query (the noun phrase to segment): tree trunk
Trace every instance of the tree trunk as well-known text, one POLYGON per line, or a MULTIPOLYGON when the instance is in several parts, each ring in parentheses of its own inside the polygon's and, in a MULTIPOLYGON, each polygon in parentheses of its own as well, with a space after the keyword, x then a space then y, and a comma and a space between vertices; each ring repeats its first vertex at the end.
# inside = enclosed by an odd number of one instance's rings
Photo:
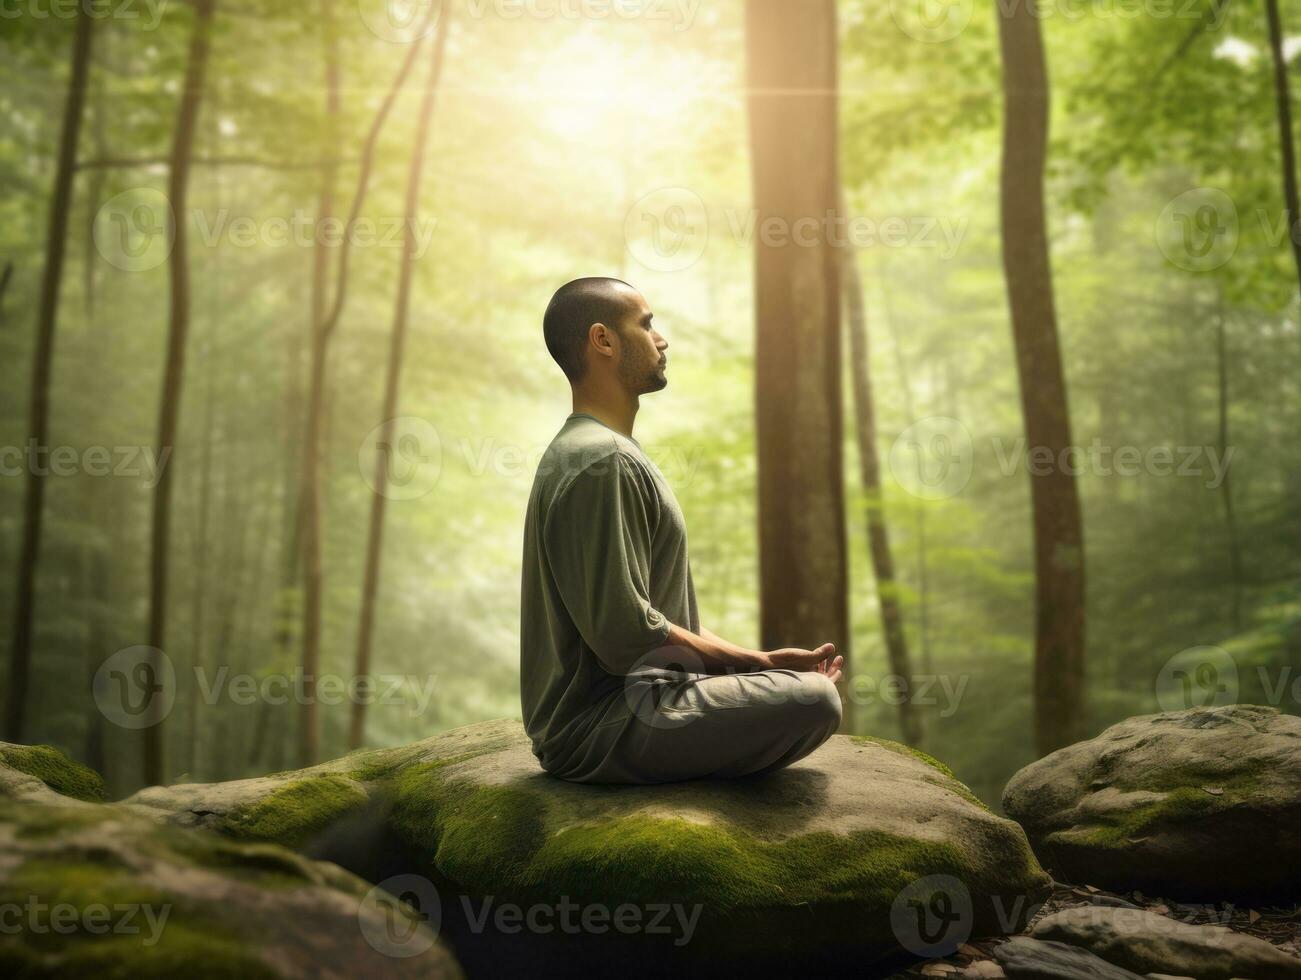
MULTIPOLYGON (((1072 443, 1067 398, 1055 316, 1052 279, 1044 217, 1043 181, 1048 131, 1049 98, 1047 74, 1038 21, 1029 7, 1021 5, 998 17, 1003 62, 1004 134, 1001 181, 1003 258, 1027 441, 1030 452, 1045 447, 1057 462, 1072 443)), ((1056 462, 1045 475, 1030 475, 1036 576, 1036 638, 1034 676, 1035 743, 1041 755, 1082 738, 1084 697, 1084 565, 1080 508, 1074 475, 1056 462)))
POLYGON ((882 627, 891 673, 904 680, 906 696, 899 703, 899 722, 903 741, 912 746, 920 746, 923 738, 922 718, 913 697, 913 674, 895 576, 894 563, 884 512, 880 473, 874 400, 871 377, 871 361, 862 283, 854 250, 844 249, 845 268, 845 292, 847 303, 853 395, 861 481, 867 499, 866 516, 869 551, 876 582, 882 627))
MULTIPOLYGON (((90 62, 95 18, 78 5, 68 94, 65 104, 56 173, 47 225, 46 254, 39 304, 35 348, 32 367, 27 446, 42 449, 48 444, 49 398, 59 298, 76 161, 90 62)), ((21 742, 25 734, 35 607, 35 589, 40 545, 45 479, 35 471, 39 468, 29 464, 24 501, 23 533, 18 562, 9 676, 5 737, 10 742, 21 742)))
MULTIPOLYGON (((1243 577, 1242 556, 1233 499, 1230 471, 1226 465, 1220 489, 1229 548, 1231 583, 1231 621, 1234 634, 1242 631, 1242 607, 1243 577)), ((1218 408, 1218 437, 1221 459, 1227 460, 1230 449, 1230 398, 1227 338, 1227 315, 1222 294, 1218 303, 1216 326, 1218 408)))
MULTIPOLYGON (((355 192, 339 250, 333 300, 327 311, 324 302, 324 268, 319 273, 322 289, 313 291, 312 350, 304 457, 301 532, 303 543, 304 587, 303 620, 303 668, 306 675, 310 659, 314 668, 319 659, 319 640, 323 575, 321 549, 321 529, 323 502, 320 467, 325 417, 329 344, 342 313, 347 295, 351 234, 367 195, 377 141, 389 112, 412 67, 437 5, 427 5, 425 19, 373 120, 364 145, 355 192)), ((314 695, 308 698, 299 723, 299 756, 301 765, 311 765, 319 748, 314 695)), ((325 172, 326 185, 332 184, 334 178, 332 166, 325 172)), ((322 0, 323 12, 331 11, 330 0, 322 0)), ((327 150, 336 149, 335 140, 327 150)), ((318 262, 324 260, 318 249, 318 262)), ((323 192, 322 207, 327 204, 323 192)))
MULTIPOLYGON (((315 245, 311 302, 312 346, 302 494, 304 598, 302 667, 303 675, 303 699, 299 713, 299 765, 306 767, 316 763, 319 753, 318 713, 315 694, 316 674, 319 669, 323 587, 321 455, 321 427, 326 397, 326 367, 329 337, 322 329, 327 303, 329 254, 319 242, 315 245)), ((326 137, 323 156, 335 152, 339 111, 339 59, 333 0, 321 0, 321 17, 325 43, 326 137)), ((332 220, 338 166, 332 163, 324 169, 317 210, 318 228, 332 220)))
MULTIPOLYGON (((767 649, 789 646, 811 648, 831 640, 846 660, 846 676, 850 675, 847 566, 842 449, 839 256, 824 234, 810 244, 800 239, 836 210, 838 197, 837 38, 835 0, 747 0, 746 15, 748 82, 754 194, 759 234, 756 246, 756 401, 761 599, 761 644, 767 649), (779 238, 763 234, 767 221, 778 229, 779 238)), ((843 730, 852 731, 852 702, 845 705, 843 730)))
MULTIPOLYGON (((383 428, 376 445, 391 445, 394 440, 393 424, 397 413, 412 279, 416 260, 416 224, 425 149, 443 64, 452 8, 451 3, 443 3, 441 10, 427 83, 422 99, 409 172, 404 213, 404 241, 390 345, 390 352, 383 403, 380 417, 383 428)), ((388 475, 387 460, 382 452, 377 454, 366 556, 354 676, 363 678, 369 673, 374 623, 374 610, 379 580, 387 496, 385 491, 388 475)), ((366 704, 362 698, 353 700, 349 738, 350 749, 361 747, 364 737, 366 704)))
MULTIPOLYGON (((165 647, 172 490, 175 461, 173 457, 180 412, 190 309, 187 192, 194 136, 205 87, 211 25, 217 0, 194 0, 194 24, 169 161, 168 199, 171 211, 172 242, 168 260, 170 288, 168 343, 158 423, 158 449, 161 466, 154 497, 150 570, 150 601, 147 645, 156 652, 149 665, 155 678, 160 674, 157 654, 165 647)), ((149 724, 144 730, 144 779, 149 785, 164 782, 166 771, 160 699, 146 693, 149 724)))
POLYGON ((1286 226, 1297 272, 1299 285, 1301 285, 1301 228, 1296 227, 1301 218, 1301 203, 1298 194, 1290 93, 1286 58, 1283 49, 1283 35, 1278 0, 1265 0, 1265 5, 1272 58, 1276 107, 1281 153, 1282 176, 1286 213, 1286 226))

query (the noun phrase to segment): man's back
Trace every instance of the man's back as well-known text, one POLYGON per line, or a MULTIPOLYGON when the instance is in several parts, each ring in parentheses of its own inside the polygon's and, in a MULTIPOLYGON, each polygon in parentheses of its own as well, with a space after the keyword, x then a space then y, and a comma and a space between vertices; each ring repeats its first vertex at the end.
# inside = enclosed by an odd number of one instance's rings
POLYGON ((607 749, 633 718, 624 697, 624 679, 647 654, 666 643, 671 622, 698 631, 699 620, 688 558, 685 523, 674 493, 634 439, 618 433, 589 414, 571 414, 542 457, 529 500, 524 537, 521 604, 521 693, 524 723, 543 768, 571 779, 599 766, 607 749))

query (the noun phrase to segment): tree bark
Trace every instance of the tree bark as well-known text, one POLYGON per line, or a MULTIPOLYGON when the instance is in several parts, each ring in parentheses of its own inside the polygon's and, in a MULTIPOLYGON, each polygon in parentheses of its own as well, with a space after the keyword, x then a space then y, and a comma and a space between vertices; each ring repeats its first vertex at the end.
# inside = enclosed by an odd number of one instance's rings
MULTIPOLYGON (((836 211, 838 198, 837 39, 835 0, 747 0, 746 21, 750 127, 756 224, 756 401, 761 599, 761 644, 767 649, 788 646, 811 648, 831 640, 846 660, 845 674, 850 677, 847 556, 842 445, 839 256, 824 234, 810 244, 796 241, 836 211), (763 234, 767 222, 779 230, 780 239, 763 234)), ((843 729, 852 732, 852 703, 845 704, 843 729)))
POLYGON ((1297 271, 1299 288, 1301 286, 1301 230, 1297 224, 1301 219, 1301 200, 1298 195, 1291 102, 1286 58, 1283 49, 1283 35, 1278 0, 1265 0, 1265 6, 1272 59, 1277 121, 1279 128, 1283 188, 1286 211, 1286 227, 1297 271))
MULTIPOLYGON (((404 239, 383 404, 380 417, 383 428, 377 445, 393 444, 394 438, 393 425, 398 409, 411 286, 417 255, 416 223, 426 144, 444 60, 452 6, 445 2, 441 8, 428 78, 421 104, 408 178, 404 214, 404 239)), ((358 679, 369 674, 374 624, 374 612, 380 573, 387 496, 384 491, 388 476, 387 460, 381 452, 376 459, 374 490, 371 506, 354 674, 358 679)), ((367 706, 363 698, 355 698, 352 705, 349 739, 350 748, 359 748, 363 742, 367 706)))
MULTIPOLYGON (((885 517, 881 483, 874 398, 871 377, 871 358, 862 283, 854 250, 847 247, 844 251, 845 269, 845 294, 847 302, 851 371, 861 482, 867 499, 866 518, 869 552, 876 582, 881 622, 891 673, 905 682, 905 697, 899 701, 899 723, 903 742, 920 748, 923 738, 922 718, 913 697, 913 674, 895 576, 894 561, 885 517)), ((842 212, 849 213, 842 203, 842 212)))
MULTIPOLYGON (((321 455, 321 425, 326 397, 326 367, 329 338, 321 328, 327 304, 329 254, 319 241, 315 245, 310 309, 312 345, 302 504, 304 594, 302 667, 303 673, 303 699, 299 713, 299 764, 305 767, 316 763, 319 753, 318 713, 315 695, 316 674, 319 669, 323 586, 321 455)), ((334 20, 333 0, 321 0, 320 10, 325 44, 326 118, 326 146, 336 147, 340 96, 338 41, 334 20)), ((323 172, 317 211, 318 228, 332 220, 337 167, 330 164, 323 172)))
MULTIPOLYGON (((325 421, 329 343, 340 320, 347 296, 351 235, 367 194, 379 134, 419 52, 425 30, 436 9, 434 4, 428 5, 424 21, 371 124, 363 149, 355 191, 339 249, 332 302, 326 307, 324 282, 327 272, 322 263, 314 271, 312 311, 312 354, 308 394, 300 532, 303 544, 304 593, 303 612, 303 667, 305 675, 319 663, 320 626, 324 572, 321 547, 323 499, 321 475, 321 456, 325 421)), ((313 763, 320 748, 314 695, 308 695, 299 720, 299 762, 305 766, 313 763)), ((322 186, 333 186, 334 168, 327 168, 322 186)), ((322 191, 321 209, 333 206, 322 191)), ((325 263, 324 252, 318 246, 316 262, 325 263)), ((322 0, 323 13, 331 10, 331 0, 322 0)), ((327 88, 330 75, 327 52, 327 88)))
MULTIPOLYGON (((147 646, 160 653, 166 644, 168 569, 175 445, 179 422, 190 316, 187 196, 191 153, 206 80, 212 22, 217 0, 194 0, 194 22, 169 163, 168 199, 171 211, 172 240, 168 260, 170 288, 168 341, 158 424, 158 453, 168 453, 159 473, 153 504, 150 574, 150 602, 147 646)), ((147 784, 160 784, 166 777, 165 747, 160 698, 149 695, 146 710, 150 723, 144 730, 144 778, 147 784)), ((159 661, 155 652, 150 665, 154 677, 159 676, 159 661)))
MULTIPOLYGON (((81 4, 77 8, 68 95, 65 104, 54 185, 47 226, 46 255, 39 302, 35 348, 32 367, 27 447, 45 448, 48 442, 50 389, 58 309, 76 158, 92 50, 94 19, 81 4)), ((35 613, 35 590, 40 547, 45 483, 36 466, 29 465, 25 489, 22 543, 20 547, 9 671, 5 738, 12 743, 22 741, 26 731, 26 714, 30 680, 31 652, 35 613)), ((3 280, 8 284, 8 269, 3 280)))
MULTIPOLYGON (((998 15, 1003 64, 1004 130, 1001 183, 1003 257, 1028 450, 1048 449, 1057 462, 1072 443, 1066 390, 1055 315, 1052 278, 1044 215, 1043 182, 1049 123, 1048 79, 1038 21, 1029 6, 1019 5, 998 15)), ((1081 517, 1076 482, 1068 467, 1054 463, 1044 475, 1030 475, 1036 579, 1036 632, 1034 670, 1035 740, 1037 751, 1044 755, 1083 736, 1084 686, 1084 568, 1081 517)))

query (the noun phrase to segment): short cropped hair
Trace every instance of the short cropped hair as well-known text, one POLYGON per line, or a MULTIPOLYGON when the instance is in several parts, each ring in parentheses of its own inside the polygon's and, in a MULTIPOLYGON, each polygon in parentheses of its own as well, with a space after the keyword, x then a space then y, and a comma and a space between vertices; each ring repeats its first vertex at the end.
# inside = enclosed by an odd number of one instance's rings
POLYGON ((621 280, 605 277, 589 277, 572 281, 561 287, 553 296, 544 315, 543 330, 547 349, 572 384, 581 381, 586 371, 585 353, 591 325, 600 322, 616 330, 629 310, 628 298, 618 293, 617 286, 633 287, 621 280))

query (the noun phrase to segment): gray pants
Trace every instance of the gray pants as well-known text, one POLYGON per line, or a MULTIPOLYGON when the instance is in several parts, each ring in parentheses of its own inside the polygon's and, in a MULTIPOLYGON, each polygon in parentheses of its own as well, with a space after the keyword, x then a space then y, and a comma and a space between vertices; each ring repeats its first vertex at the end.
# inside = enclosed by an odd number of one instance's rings
POLYGON ((777 669, 748 673, 713 675, 652 669, 627 677, 622 706, 623 724, 606 722, 589 736, 590 743, 581 754, 589 764, 561 777, 575 782, 652 784, 708 777, 731 778, 781 769, 811 753, 835 733, 841 723, 842 705, 836 686, 824 674, 777 669))

